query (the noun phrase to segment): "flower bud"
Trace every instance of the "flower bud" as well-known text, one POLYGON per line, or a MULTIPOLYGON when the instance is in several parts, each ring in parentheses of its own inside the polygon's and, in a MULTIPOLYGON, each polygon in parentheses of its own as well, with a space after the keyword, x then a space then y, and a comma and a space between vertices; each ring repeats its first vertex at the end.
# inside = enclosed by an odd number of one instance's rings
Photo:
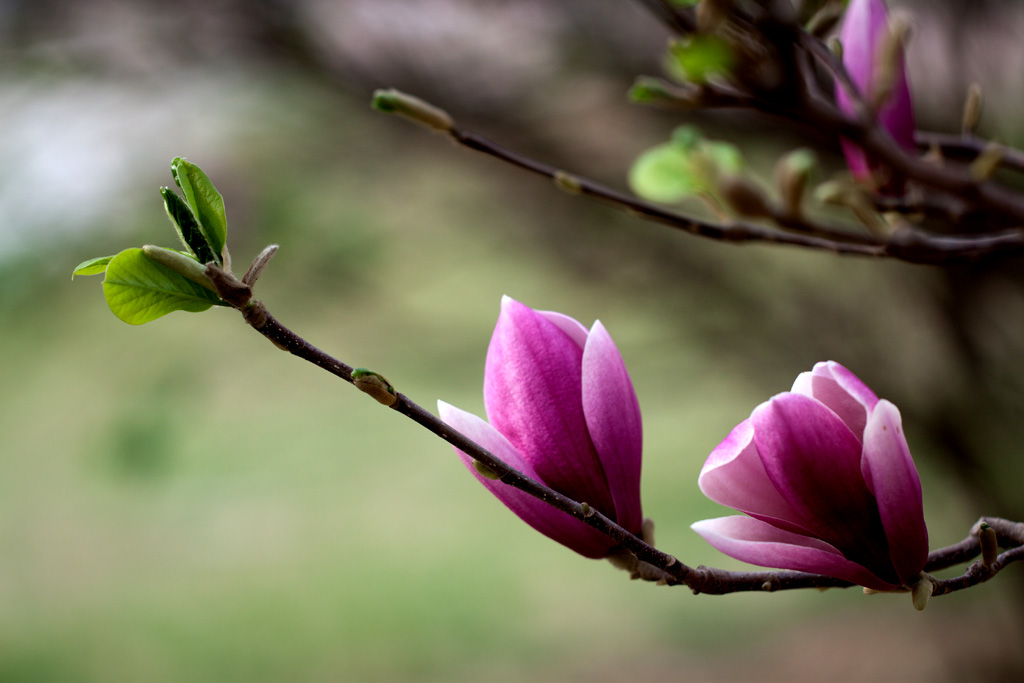
MULTIPOLYGON (((851 0, 840 33, 843 49, 842 60, 853 82, 874 112, 878 122, 900 146, 909 151, 915 149, 913 107, 903 59, 903 45, 910 27, 905 20, 899 20, 890 28, 884 0, 851 0)), ((866 157, 864 150, 844 138, 841 142, 850 171, 860 179, 869 178, 878 165, 866 157)), ((849 116, 859 116, 856 100, 840 82, 836 85, 837 108, 849 116)))
POLYGON ((447 112, 418 98, 394 89, 382 89, 374 92, 371 106, 376 110, 387 113, 394 113, 426 127, 436 132, 449 133, 454 129, 454 121, 447 112))

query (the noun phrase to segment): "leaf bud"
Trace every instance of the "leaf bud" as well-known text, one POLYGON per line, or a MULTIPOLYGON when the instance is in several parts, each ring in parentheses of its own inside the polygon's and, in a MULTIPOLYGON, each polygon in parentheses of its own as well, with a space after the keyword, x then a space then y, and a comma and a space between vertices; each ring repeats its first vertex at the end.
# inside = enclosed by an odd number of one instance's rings
POLYGON ((981 523, 979 530, 979 538, 981 549, 981 556, 982 566, 987 569, 990 568, 998 556, 998 541, 996 531, 991 526, 986 523, 981 523))
POLYGON ((983 98, 981 87, 978 83, 972 83, 969 87, 965 101, 962 119, 962 129, 963 133, 968 135, 974 133, 980 121, 983 108, 983 98))
POLYGON ((799 216, 802 212, 801 207, 807 184, 812 174, 817 167, 817 160, 812 150, 802 148, 793 151, 781 158, 775 167, 774 172, 776 188, 785 210, 790 216, 799 216))
POLYGON ((771 212, 763 192, 756 184, 742 176, 728 175, 720 178, 717 188, 720 194, 736 213, 742 216, 756 218, 769 216, 771 212))
POLYGON ((386 406, 392 406, 397 402, 398 398, 393 386, 381 374, 362 368, 357 368, 352 371, 352 383, 358 389, 369 395, 380 403, 386 406))
POLYGON ((909 38, 911 28, 909 18, 904 14, 894 12, 881 39, 879 46, 878 59, 875 65, 875 71, 868 94, 870 105, 873 111, 877 112, 888 102, 894 91, 898 80, 904 74, 903 57, 905 45, 909 38))
POLYGON ((922 572, 917 582, 911 588, 912 601, 915 609, 918 611, 924 610, 934 590, 934 584, 931 578, 922 572))
POLYGON ((990 178, 1002 161, 1005 153, 1004 148, 997 143, 991 142, 984 147, 982 151, 971 163, 969 167, 970 174, 973 179, 980 182, 990 178))
POLYGON ((418 98, 394 89, 381 89, 374 92, 371 105, 375 109, 382 112, 396 114, 437 132, 449 133, 453 130, 455 125, 451 116, 445 111, 418 98))

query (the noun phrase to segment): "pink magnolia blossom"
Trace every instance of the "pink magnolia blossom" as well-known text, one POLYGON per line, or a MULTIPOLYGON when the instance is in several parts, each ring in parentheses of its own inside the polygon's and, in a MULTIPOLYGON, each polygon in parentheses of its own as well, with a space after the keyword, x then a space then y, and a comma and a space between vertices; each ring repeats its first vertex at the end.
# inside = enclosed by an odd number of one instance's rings
MULTIPOLYGON (((601 323, 596 321, 589 331, 577 321, 560 313, 534 310, 505 296, 485 361, 484 400, 488 421, 439 401, 440 418, 517 470, 561 493, 595 508, 634 534, 641 533, 642 515, 639 489, 642 445, 641 419, 637 399, 619 351, 601 323)), ((480 482, 517 515, 541 533, 589 558, 603 558, 616 545, 612 540, 568 514, 499 481, 486 478, 474 469, 472 458, 455 449, 459 456, 480 482)))
POLYGON ((832 361, 820 363, 797 378, 791 392, 781 393, 756 408, 709 456, 699 476, 699 485, 706 497, 750 515, 704 520, 691 526, 713 546, 731 557, 762 566, 819 573, 878 590, 892 590, 914 584, 928 557, 928 544, 919 477, 904 437, 898 408, 880 398, 846 368, 832 361))
MULTIPOLYGON (((887 31, 888 16, 884 0, 851 0, 844 19, 840 34, 843 50, 843 62, 853 81, 865 97, 872 92, 879 70, 880 48, 887 31)), ((878 121, 899 146, 909 150, 915 149, 914 137, 915 121, 911 95, 901 52, 897 57, 896 71, 891 93, 877 113, 878 121)), ((848 166, 856 178, 868 178, 876 165, 870 162, 861 148, 843 138, 841 142, 848 166)), ((839 109, 851 117, 857 113, 849 94, 841 84, 836 85, 836 98, 839 109)))

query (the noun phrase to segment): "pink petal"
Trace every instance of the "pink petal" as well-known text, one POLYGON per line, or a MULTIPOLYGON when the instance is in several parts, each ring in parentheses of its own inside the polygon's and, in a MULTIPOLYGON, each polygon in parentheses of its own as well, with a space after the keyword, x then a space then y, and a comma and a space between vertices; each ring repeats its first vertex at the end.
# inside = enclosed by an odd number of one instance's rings
POLYGON ((489 422, 517 449, 549 486, 581 502, 586 502, 610 516, 614 515, 614 507, 601 464, 591 442, 583 410, 581 385, 583 349, 555 323, 520 303, 505 296, 488 352, 485 371, 484 398, 489 422))
POLYGON ((601 462, 614 505, 616 521, 634 534, 640 532, 642 521, 640 482, 642 447, 642 429, 639 405, 632 383, 618 349, 602 324, 598 320, 589 333, 584 351, 582 369, 582 396, 584 412, 591 439, 601 462))
POLYGON ((801 516, 782 496, 768 477, 754 442, 752 421, 748 419, 737 425, 709 456, 698 478, 698 484, 702 492, 713 501, 757 517, 765 521, 797 533, 806 533, 801 516))
MULTIPOLYGON (((860 92, 866 96, 870 93, 874 78, 880 45, 887 30, 888 18, 884 0, 852 0, 846 13, 840 35, 843 46, 843 62, 860 92)), ((900 64, 892 92, 878 113, 878 120, 898 144, 908 150, 914 150, 914 117, 912 101, 904 65, 900 64)), ((843 141, 843 148, 850 170, 858 177, 866 177, 870 171, 868 162, 859 148, 847 141, 843 141)), ((840 110, 849 115, 855 114, 855 107, 842 85, 836 85, 836 100, 840 110)))
POLYGON ((890 550, 891 561, 902 581, 907 584, 923 569, 928 555, 928 537, 923 511, 922 491, 919 476, 903 434, 899 410, 888 401, 881 400, 873 412, 866 429, 862 467, 866 483, 874 493, 890 550))
POLYGON ((896 587, 876 576, 866 568, 842 556, 835 548, 820 540, 788 532, 756 519, 736 516, 699 521, 690 526, 710 544, 729 557, 760 566, 809 572, 829 576, 878 590, 890 590, 896 587))
POLYGON ((839 549, 848 559, 867 567, 887 581, 891 570, 884 532, 874 498, 865 484, 861 470, 861 444, 845 424, 824 404, 800 394, 784 393, 759 406, 753 413, 754 440, 768 476, 782 495, 799 514, 804 524, 814 535, 839 549))
POLYGON ((534 311, 539 315, 550 321, 569 336, 582 350, 585 346, 589 332, 586 327, 573 318, 564 314, 553 311, 534 311))
POLYGON ((842 419, 858 439, 862 438, 868 415, 879 399, 861 380, 843 366, 833 361, 816 363, 812 372, 801 373, 794 383, 792 391, 817 399, 826 405, 842 419))
MULTIPOLYGON (((454 449, 466 466, 483 485, 513 512, 537 531, 587 557, 594 558, 603 558, 614 545, 612 540, 571 516, 518 489, 496 480, 486 478, 479 474, 473 464, 474 460, 458 449, 454 449)), ((509 442, 494 428, 478 417, 439 400, 438 405, 440 418, 447 424, 489 451, 501 460, 539 483, 543 481, 535 470, 509 442)))

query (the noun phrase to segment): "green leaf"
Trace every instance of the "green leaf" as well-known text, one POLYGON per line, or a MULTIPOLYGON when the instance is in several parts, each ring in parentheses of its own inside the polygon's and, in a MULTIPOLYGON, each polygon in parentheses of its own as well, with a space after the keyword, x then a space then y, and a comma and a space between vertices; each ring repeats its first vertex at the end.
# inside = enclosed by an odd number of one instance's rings
POLYGON ((659 145, 644 152, 634 163, 629 173, 629 184, 636 194, 649 200, 668 203, 678 201, 699 191, 700 184, 694 173, 693 165, 687 155, 670 142, 659 145))
POLYGON ((108 265, 115 256, 106 256, 90 259, 82 262, 75 268, 72 275, 72 280, 77 275, 85 276, 101 274, 105 272, 108 265))
POLYGON ((217 263, 222 265, 227 230, 226 215, 223 198, 206 174, 197 166, 180 157, 176 157, 172 162, 172 175, 175 181, 182 190, 185 200, 197 219, 201 230, 215 255, 217 263))
POLYGON ((716 35, 694 35, 682 40, 674 41, 670 44, 667 68, 671 75, 682 82, 703 83, 712 75, 728 73, 733 63, 733 53, 728 43, 716 35))
POLYGON ((133 248, 122 251, 112 258, 107 266, 103 289, 108 304, 112 312, 124 322, 137 325, 151 321, 177 310, 200 312, 208 309, 213 305, 225 305, 216 294, 170 269, 146 257, 140 248, 133 248))
POLYGON ((689 126, 680 126, 673 131, 670 141, 650 149, 640 155, 630 169, 629 183, 635 193, 649 200, 667 203, 676 202, 702 192, 715 193, 720 175, 739 175, 744 168, 744 161, 741 153, 737 147, 729 143, 704 139, 696 128, 689 126))
POLYGON ((203 264, 213 261, 221 262, 216 257, 213 248, 207 240, 189 206, 172 189, 164 187, 159 190, 164 199, 166 212, 185 247, 203 264))

